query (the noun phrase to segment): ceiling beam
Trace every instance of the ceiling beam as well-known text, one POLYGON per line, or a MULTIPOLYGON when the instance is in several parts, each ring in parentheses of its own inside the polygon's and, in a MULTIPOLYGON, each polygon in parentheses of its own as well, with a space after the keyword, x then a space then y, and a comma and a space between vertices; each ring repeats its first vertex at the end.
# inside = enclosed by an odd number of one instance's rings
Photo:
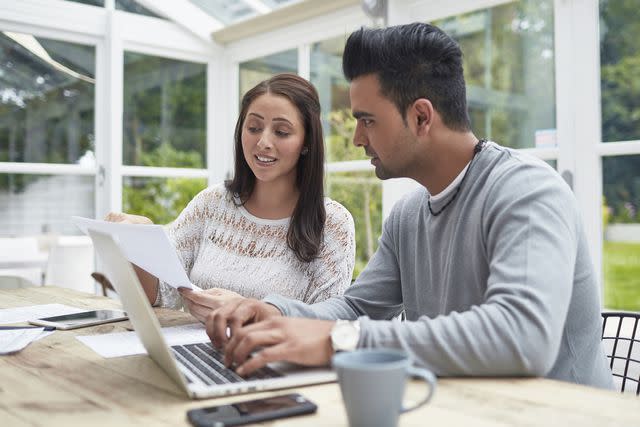
POLYGON ((211 35, 214 40, 220 44, 224 44, 251 36, 256 34, 265 32, 337 10, 359 4, 361 0, 326 0, 322 1, 312 0, 302 0, 302 1, 281 7, 272 11, 267 14, 257 16, 225 27, 214 31, 211 35))
POLYGON ((260 0, 242 0, 247 4, 259 14, 264 14, 268 13, 272 11, 272 8, 267 5, 264 1, 260 0))
POLYGON ((193 34, 209 43, 212 41, 211 37, 211 33, 224 28, 224 24, 187 0, 135 0, 140 4, 153 12, 166 17, 193 34))

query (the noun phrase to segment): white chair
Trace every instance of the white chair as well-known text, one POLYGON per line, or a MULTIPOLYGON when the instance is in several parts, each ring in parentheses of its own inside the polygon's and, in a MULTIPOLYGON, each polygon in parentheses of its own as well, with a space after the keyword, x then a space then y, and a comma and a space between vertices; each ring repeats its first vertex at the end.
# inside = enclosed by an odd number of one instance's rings
POLYGON ((35 284, 42 284, 43 271, 46 264, 47 258, 46 252, 40 252, 38 238, 33 236, 26 237, 0 237, 0 275, 5 276, 19 276, 35 284))
POLYGON ((14 258, 18 255, 26 257, 30 255, 34 255, 39 253, 38 239, 35 237, 0 237, 0 258, 14 258))
POLYGON ((0 275, 0 290, 15 289, 26 288, 31 287, 35 287, 36 285, 23 277, 14 275, 0 275))
POLYGON ((51 247, 45 275, 45 285, 53 285, 85 292, 95 293, 95 288, 94 281, 90 274, 94 271, 94 256, 93 247, 90 239, 85 236, 80 237, 76 236, 61 236, 56 244, 51 247))

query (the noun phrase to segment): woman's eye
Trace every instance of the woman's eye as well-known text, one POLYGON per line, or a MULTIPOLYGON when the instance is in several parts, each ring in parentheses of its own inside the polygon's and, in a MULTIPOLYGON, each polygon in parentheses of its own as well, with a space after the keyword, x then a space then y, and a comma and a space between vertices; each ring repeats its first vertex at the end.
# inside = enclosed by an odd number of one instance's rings
POLYGON ((247 128, 250 133, 257 133, 261 131, 261 128, 253 126, 250 126, 247 128))
POLYGON ((290 133, 286 131, 278 130, 277 132, 276 130, 276 135, 280 136, 281 137, 286 137, 290 135, 290 133))

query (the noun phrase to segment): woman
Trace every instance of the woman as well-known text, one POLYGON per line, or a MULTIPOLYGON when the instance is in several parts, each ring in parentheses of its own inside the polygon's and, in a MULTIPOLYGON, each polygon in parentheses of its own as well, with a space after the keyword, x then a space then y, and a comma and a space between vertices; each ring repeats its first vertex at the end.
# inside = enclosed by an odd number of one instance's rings
MULTIPOLYGON (((240 115, 235 130, 235 169, 233 179, 202 191, 188 205, 175 221, 168 226, 168 233, 192 282, 202 288, 202 293, 181 289, 180 293, 143 270, 135 267, 147 296, 154 305, 175 308, 185 305, 196 318, 204 322, 208 313, 231 299, 242 297, 261 298, 273 292, 309 303, 318 302, 343 292, 350 283, 355 260, 355 233, 352 216, 342 205, 323 196, 324 148, 317 90, 308 82, 295 74, 280 74, 262 82, 246 93, 242 100, 240 115)), ((148 218, 133 215, 110 213, 106 219, 114 222, 151 223, 148 218)))

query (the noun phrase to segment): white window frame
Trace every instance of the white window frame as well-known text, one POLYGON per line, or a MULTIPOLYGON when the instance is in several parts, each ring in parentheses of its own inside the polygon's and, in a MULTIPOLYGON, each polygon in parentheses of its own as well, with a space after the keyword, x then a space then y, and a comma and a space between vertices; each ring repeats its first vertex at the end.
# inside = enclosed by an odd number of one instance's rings
POLYGON ((51 39, 94 46, 96 62, 95 111, 94 123, 96 168, 89 168, 72 164, 0 163, 0 173, 42 174, 51 175, 89 175, 95 177, 95 215, 100 218, 110 211, 120 211, 122 207, 123 176, 178 177, 206 177, 210 183, 220 181, 224 176, 226 165, 224 156, 216 156, 216 145, 225 144, 213 137, 218 127, 214 100, 221 91, 220 75, 224 50, 213 42, 207 43, 174 23, 166 20, 115 10, 114 0, 106 0, 104 8, 60 0, 22 0, 18 2, 0 2, 0 31, 13 31, 51 39), (122 165, 123 56, 126 51, 200 63, 207 65, 207 128, 206 133, 207 169, 169 168, 159 168, 128 166, 122 165))

